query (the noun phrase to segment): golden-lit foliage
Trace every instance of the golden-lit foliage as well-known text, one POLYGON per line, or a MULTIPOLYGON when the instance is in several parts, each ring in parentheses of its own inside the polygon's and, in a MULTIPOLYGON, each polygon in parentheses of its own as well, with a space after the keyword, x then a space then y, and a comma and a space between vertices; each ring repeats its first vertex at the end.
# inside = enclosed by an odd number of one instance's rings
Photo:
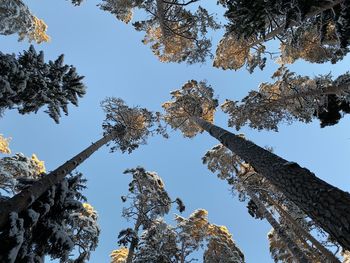
POLYGON ((337 54, 340 50, 335 28, 334 24, 329 23, 326 27, 326 31, 325 32, 322 40, 319 30, 316 26, 312 25, 308 25, 294 33, 296 36, 291 35, 286 41, 281 43, 280 47, 281 55, 277 61, 281 64, 292 64, 296 60, 300 58, 313 63, 323 63, 327 61, 331 61, 334 63, 340 58, 336 56, 341 56, 341 54, 337 54))
POLYGON ((120 150, 123 152, 127 151, 130 153, 141 144, 145 144, 148 136, 155 134, 160 134, 167 137, 164 127, 160 123, 160 114, 151 112, 144 108, 136 107, 128 107, 122 99, 113 97, 110 97, 101 102, 101 105, 106 114, 106 118, 102 125, 105 133, 111 133, 117 130, 123 130, 113 141, 116 145, 111 147, 112 151, 120 150))
POLYGON ((215 67, 221 68, 225 70, 228 69, 232 69, 237 70, 244 66, 249 55, 249 50, 250 50, 248 41, 244 39, 238 39, 234 35, 230 34, 221 39, 216 51, 216 54, 213 65, 215 67))
POLYGON ((10 148, 9 147, 9 143, 11 139, 12 138, 4 138, 2 134, 0 134, 0 153, 6 154, 10 154, 11 152, 10 148))
POLYGON ((203 131, 191 118, 195 117, 203 119, 211 123, 214 121, 214 114, 219 101, 213 98, 213 89, 204 82, 199 82, 192 80, 185 83, 181 89, 171 92, 172 97, 172 101, 165 102, 162 106, 166 113, 164 116, 165 121, 170 124, 173 129, 180 129, 185 137, 192 137, 203 131))
POLYGON ((84 213, 85 215, 95 219, 96 221, 98 216, 98 215, 96 210, 95 210, 93 206, 88 203, 83 203, 84 213))
POLYGON ((161 62, 165 62, 184 61, 184 55, 195 46, 194 40, 193 40, 171 33, 164 36, 160 26, 154 26, 156 27, 151 27, 147 29, 146 34, 142 42, 146 45, 149 44, 151 45, 152 52, 156 55, 161 62))
POLYGON ((297 120, 307 123, 317 116, 321 112, 327 111, 328 98, 328 94, 335 94, 340 101, 346 101, 346 97, 349 92, 349 73, 339 76, 336 80, 332 80, 331 75, 323 75, 312 78, 305 76, 301 76, 289 71, 285 66, 281 66, 272 76, 275 81, 271 83, 262 83, 259 87, 259 91, 250 91, 248 95, 240 102, 236 101, 227 100, 221 105, 222 110, 230 116, 228 123, 230 127, 234 127, 238 130, 243 126, 247 124, 252 128, 278 131, 278 124, 283 121, 287 123, 297 120))
POLYGON ((39 175, 43 173, 46 173, 46 169, 45 166, 44 161, 40 161, 35 154, 32 154, 31 158, 31 162, 32 162, 34 167, 36 167, 36 170, 38 174, 39 175))
POLYGON ((208 232, 207 233, 210 223, 209 225, 208 218, 208 212, 204 209, 200 209, 196 210, 190 215, 188 219, 180 216, 176 215, 175 219, 178 225, 182 230, 182 231, 187 233, 191 239, 192 239, 196 242, 200 242, 204 238, 207 236, 208 232))
POLYGON ((343 258, 343 259, 342 263, 350 263, 350 252, 348 251, 343 251, 345 250, 341 251, 341 255, 343 258))
POLYGON ((126 247, 122 247, 122 248, 115 250, 114 249, 110 255, 111 259, 111 263, 125 263, 128 255, 128 249, 126 247))
MULTIPOLYGON (((27 33, 26 37, 28 37, 29 42, 34 41, 39 44, 43 42, 47 42, 51 39, 50 38, 46 33, 48 27, 45 22, 41 19, 40 19, 35 16, 33 18, 33 28, 27 33)), ((20 40, 22 38, 21 34, 20 36, 20 40)))
POLYGON ((219 226, 212 224, 208 228, 209 240, 206 250, 204 254, 204 263, 244 263, 244 255, 236 245, 232 238, 232 236, 226 226, 219 226))

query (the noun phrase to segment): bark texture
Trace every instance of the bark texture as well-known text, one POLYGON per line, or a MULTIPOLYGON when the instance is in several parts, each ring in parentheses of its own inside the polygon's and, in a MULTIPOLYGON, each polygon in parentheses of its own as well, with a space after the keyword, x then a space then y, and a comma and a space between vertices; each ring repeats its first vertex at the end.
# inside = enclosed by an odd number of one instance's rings
POLYGON ((251 142, 199 118, 193 117, 191 119, 196 122, 199 126, 221 142, 225 146, 236 154, 248 163, 252 165, 256 172, 257 172, 267 179, 281 191, 287 198, 293 202, 321 227, 327 232, 346 250, 350 250, 350 194, 337 188, 318 178, 311 172, 308 169, 300 167, 297 163, 290 162, 262 148, 251 142))
POLYGON ((65 176, 71 172, 78 166, 88 158, 96 151, 101 147, 106 144, 117 136, 121 135, 125 131, 122 129, 120 129, 106 135, 102 138, 94 143, 78 154, 50 173, 44 176, 39 180, 29 187, 18 194, 14 196, 10 199, 1 203, 0 212, 0 229, 4 227, 8 221, 10 212, 20 213, 30 206, 30 205, 52 186, 60 182, 65 176))

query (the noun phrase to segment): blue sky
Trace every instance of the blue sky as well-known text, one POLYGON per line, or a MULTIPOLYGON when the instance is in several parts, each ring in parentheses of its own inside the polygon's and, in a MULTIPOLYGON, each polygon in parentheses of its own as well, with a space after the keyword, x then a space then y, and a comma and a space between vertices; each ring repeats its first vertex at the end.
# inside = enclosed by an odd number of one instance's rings
MULTIPOLYGON (((84 82, 87 87, 87 94, 79 101, 79 107, 69 107, 69 116, 63 116, 58 126, 43 112, 23 116, 14 111, 7 111, 0 121, 0 133, 12 137, 11 146, 13 153, 22 152, 26 155, 37 154, 40 159, 44 160, 48 171, 52 170, 102 136, 101 125, 104 117, 99 105, 100 101, 109 96, 121 97, 129 106, 138 105, 160 112, 162 103, 170 99, 169 91, 180 88, 188 79, 202 80, 206 79, 213 87, 221 103, 226 99, 238 100, 246 95, 249 90, 256 89, 259 83, 269 81, 277 65, 270 61, 264 71, 257 71, 250 75, 245 69, 235 72, 213 68, 209 60, 205 65, 165 64, 158 61, 149 48, 141 43, 142 34, 135 32, 131 26, 120 23, 110 14, 96 8, 98 1, 88 0, 79 7, 72 6, 69 1, 25 1, 36 16, 45 20, 49 27, 48 32, 52 39, 48 44, 35 45, 37 50, 44 50, 46 60, 57 58, 61 53, 65 53, 65 63, 75 65, 78 73, 85 76, 84 82)), ((271 228, 266 222, 252 219, 247 212, 245 204, 232 197, 225 182, 221 181, 209 172, 201 162, 201 158, 208 149, 218 143, 207 134, 202 134, 192 139, 186 139, 178 132, 172 132, 168 140, 158 137, 151 138, 146 146, 142 146, 131 154, 110 153, 106 147, 98 151, 78 168, 88 180, 86 195, 99 214, 99 223, 102 229, 99 246, 92 254, 90 263, 109 262, 109 253, 117 247, 117 233, 129 224, 121 217, 122 204, 120 198, 128 189, 129 177, 121 173, 126 169, 140 165, 151 171, 156 171, 163 178, 167 190, 173 198, 181 197, 186 205, 185 217, 198 208, 208 209, 210 222, 220 225, 226 225, 233 235, 236 242, 245 254, 246 262, 272 262, 268 250, 267 233, 271 228)), ((350 182, 348 169, 350 148, 349 117, 345 117, 336 126, 320 129, 317 121, 310 124, 294 123, 288 126, 281 126, 280 132, 259 132, 245 127, 238 133, 244 133, 246 137, 261 146, 272 146, 275 153, 288 160, 297 162, 302 166, 307 167, 322 179, 346 191, 350 191, 350 182)), ((314 65, 303 62, 296 63, 289 68, 302 75, 315 75, 331 72, 335 77, 349 70, 350 60, 349 56, 337 64, 314 65)), ((18 53, 28 49, 30 43, 17 41, 17 36, 0 36, 0 51, 4 53, 18 53)), ((218 112, 215 123, 222 127, 227 127, 227 116, 218 112)), ((219 10, 215 4, 208 5, 212 12, 219 10)), ((221 35, 213 36, 216 41, 221 35)))

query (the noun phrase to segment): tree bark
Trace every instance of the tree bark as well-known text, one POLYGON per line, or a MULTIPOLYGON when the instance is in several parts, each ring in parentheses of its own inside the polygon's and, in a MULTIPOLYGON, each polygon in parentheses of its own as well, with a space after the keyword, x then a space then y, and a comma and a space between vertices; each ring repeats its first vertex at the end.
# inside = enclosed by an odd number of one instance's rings
POLYGON ((321 227, 327 232, 346 250, 350 250, 350 194, 339 189, 318 178, 311 172, 305 168, 300 167, 297 163, 289 162, 282 158, 258 146, 252 142, 242 138, 219 127, 196 117, 190 119, 246 162, 252 165, 256 172, 257 172, 267 179, 281 191, 287 198, 293 202, 321 227))
POLYGON ((94 143, 78 154, 50 173, 44 176, 29 187, 11 198, 11 199, 1 202, 0 213, 0 229, 4 227, 8 221, 9 215, 12 212, 21 213, 27 208, 45 192, 53 186, 58 183, 68 174, 72 171, 83 162, 87 159, 96 151, 101 147, 106 144, 117 136, 121 136, 124 132, 124 128, 120 128, 106 135, 102 138, 94 143))
POLYGON ((297 235, 301 239, 303 235, 306 239, 310 240, 313 245, 330 261, 328 262, 337 263, 341 263, 338 258, 337 258, 326 248, 317 240, 306 230, 297 223, 280 205, 269 196, 267 194, 268 201, 275 206, 280 215, 286 219, 292 226, 292 227, 297 235))
POLYGON ((276 220, 266 208, 264 205, 250 188, 250 187, 243 183, 242 182, 238 176, 237 177, 240 183, 244 188, 249 196, 254 202, 257 206, 263 217, 267 220, 277 233, 278 235, 283 241, 293 256, 297 261, 297 262, 304 263, 311 262, 298 246, 289 236, 276 220))

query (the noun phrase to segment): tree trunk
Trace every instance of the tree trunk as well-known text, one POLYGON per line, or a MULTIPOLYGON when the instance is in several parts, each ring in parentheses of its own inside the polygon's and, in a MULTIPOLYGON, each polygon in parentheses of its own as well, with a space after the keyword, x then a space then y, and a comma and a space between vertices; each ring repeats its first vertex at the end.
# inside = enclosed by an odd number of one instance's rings
MULTIPOLYGON (((249 44, 249 47, 252 47, 261 43, 272 39, 286 30, 285 26, 286 26, 284 22, 282 25, 272 30, 270 33, 266 34, 264 38, 261 38, 256 40, 249 44)), ((307 14, 306 13, 305 19, 311 18, 318 14, 322 13, 322 12, 332 8, 337 5, 346 0, 334 0, 334 1, 318 9, 307 14)), ((297 25, 298 23, 294 21, 291 21, 289 24, 289 28, 290 28, 297 25)))
POLYGON ((299 247, 288 235, 272 215, 266 208, 264 205, 250 188, 250 187, 245 184, 244 185, 238 176, 237 177, 240 183, 244 188, 251 199, 257 206, 259 210, 262 214, 265 219, 267 220, 277 233, 279 237, 283 240, 288 249, 296 260, 301 263, 307 263, 307 262, 311 263, 306 256, 299 247))
POLYGON ((120 128, 115 131, 108 134, 88 147, 84 150, 62 165, 50 173, 41 177, 42 178, 31 185, 31 186, 14 196, 10 199, 3 202, 1 202, 0 213, 0 229, 4 227, 8 221, 9 215, 12 212, 21 213, 27 208, 45 192, 53 186, 61 181, 65 176, 71 172, 78 166, 88 158, 96 151, 101 147, 116 137, 122 135, 124 131, 123 128, 120 128))
MULTIPOLYGON (((128 251, 128 255, 125 263, 132 263, 132 261, 135 249, 137 247, 138 243, 138 239, 137 237, 133 237, 130 244, 128 251)), ((139 217, 135 225, 134 229, 134 233, 136 233, 137 235, 140 225, 141 225, 141 221, 139 217)))
POLYGON ((290 200, 296 204, 301 209, 312 219, 327 232, 346 250, 350 250, 350 194, 339 189, 316 177, 315 175, 305 168, 300 167, 297 163, 289 162, 282 158, 262 148, 251 142, 197 117, 192 117, 191 120, 193 121, 212 136, 218 140, 225 146, 253 167, 257 172, 268 180, 290 200))
POLYGON ((317 240, 306 230, 297 223, 280 205, 269 196, 267 194, 268 201, 275 206, 280 215, 286 219, 291 225, 298 237, 303 236, 307 239, 311 241, 311 242, 322 254, 324 256, 330 261, 328 262, 337 263, 341 263, 338 258, 337 258, 326 248, 317 240))

